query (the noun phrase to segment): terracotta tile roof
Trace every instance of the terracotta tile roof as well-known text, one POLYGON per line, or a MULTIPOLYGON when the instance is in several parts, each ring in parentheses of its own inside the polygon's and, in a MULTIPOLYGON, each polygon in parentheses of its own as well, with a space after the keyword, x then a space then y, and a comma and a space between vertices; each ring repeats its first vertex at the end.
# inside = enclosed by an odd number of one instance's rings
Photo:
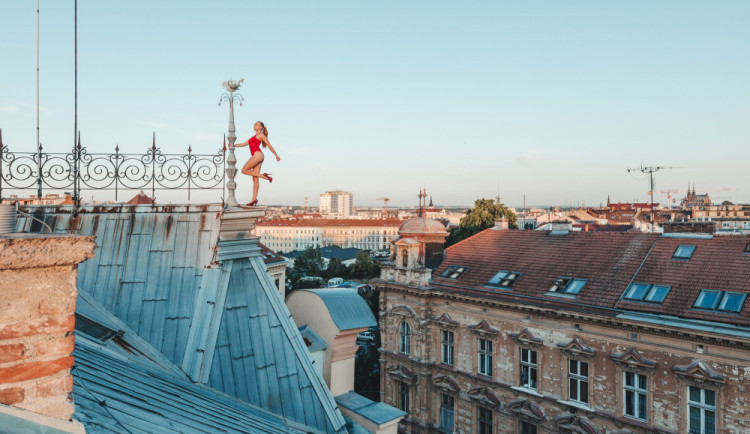
POLYGON ((388 226, 399 227, 405 220, 392 218, 384 219, 325 219, 307 218, 305 219, 266 219, 258 220, 255 226, 275 226, 298 227, 379 227, 388 226))
POLYGON ((708 239, 661 237, 634 278, 633 282, 668 285, 672 287, 662 304, 621 300, 616 307, 625 309, 673 315, 681 317, 736 324, 750 325, 750 303, 747 299, 740 314, 692 308, 702 289, 746 293, 750 293, 750 254, 743 252, 750 241, 750 236, 732 236, 718 236, 708 239), (696 249, 689 260, 671 258, 679 245, 695 245, 696 249))
POLYGON ((588 304, 612 308, 635 273, 638 266, 659 235, 642 233, 596 232, 571 232, 565 236, 551 235, 549 231, 486 230, 447 249, 446 259, 434 275, 439 276, 443 269, 450 265, 464 265, 469 267, 458 280, 434 277, 435 285, 458 285, 507 296, 517 295, 539 297, 549 301, 541 303, 553 305, 573 301, 580 304, 588 304), (586 284, 576 298, 558 294, 550 295, 546 292, 558 277, 567 277, 587 279, 586 284), (499 270, 524 273, 509 290, 483 287, 499 270))
POLYGON ((550 231, 486 230, 447 249, 445 260, 433 275, 432 285, 438 289, 518 301, 522 303, 614 315, 623 310, 646 312, 750 326, 750 301, 746 301, 740 314, 692 308, 702 288, 750 294, 750 253, 745 253, 750 244, 750 236, 726 236, 709 238, 676 237, 636 232, 571 232, 566 235, 550 235, 550 231), (621 300, 631 282, 666 285, 673 287, 661 304, 621 300), (586 279, 586 283, 577 295, 547 292, 558 277, 586 279), (498 271, 518 272, 523 274, 508 289, 496 288, 486 285, 498 271), (672 259, 677 245, 696 245, 695 251, 689 260, 672 259), (466 270, 456 279, 439 277, 442 272, 451 265, 467 266, 466 270))
POLYGON ((277 263, 285 261, 285 259, 269 248, 265 245, 259 242, 258 245, 261 250, 260 252, 264 262, 267 265, 273 263, 277 263))

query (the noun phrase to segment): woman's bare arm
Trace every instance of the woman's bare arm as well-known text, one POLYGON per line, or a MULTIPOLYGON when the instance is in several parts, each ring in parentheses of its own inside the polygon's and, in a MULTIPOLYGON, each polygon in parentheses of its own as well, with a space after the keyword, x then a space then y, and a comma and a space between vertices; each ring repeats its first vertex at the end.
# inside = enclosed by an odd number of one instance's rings
POLYGON ((276 157, 276 161, 280 161, 280 157, 279 156, 273 147, 270 143, 265 135, 261 134, 260 137, 261 141, 267 146, 276 157))
POLYGON ((235 143, 234 147, 241 147, 248 146, 249 144, 249 140, 247 140, 239 143, 235 143))

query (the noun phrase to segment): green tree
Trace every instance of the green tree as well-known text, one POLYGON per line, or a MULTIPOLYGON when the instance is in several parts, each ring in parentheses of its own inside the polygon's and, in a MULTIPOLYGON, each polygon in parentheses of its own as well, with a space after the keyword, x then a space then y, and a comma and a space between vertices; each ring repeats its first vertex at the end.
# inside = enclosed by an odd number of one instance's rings
POLYGON ((310 276, 322 276, 322 272, 324 264, 319 247, 314 248, 309 246, 305 251, 294 260, 294 269, 298 272, 310 276))
POLYGON ((722 202, 722 205, 734 205, 734 203, 732 201, 726 200, 722 202))
POLYGON ((349 269, 351 277, 356 279, 363 280, 379 276, 380 270, 379 266, 375 263, 366 251, 361 250, 357 253, 355 262, 349 269))
POLYGON ((348 273, 348 267, 338 258, 334 257, 329 260, 326 271, 325 269, 324 276, 329 279, 336 277, 346 277, 348 273))
POLYGON ((445 243, 445 247, 447 247, 476 234, 495 225, 495 221, 503 217, 508 223, 508 227, 514 230, 518 228, 515 214, 502 203, 496 203, 494 200, 482 198, 475 201, 474 207, 466 212, 466 216, 462 218, 458 227, 453 229, 445 243))

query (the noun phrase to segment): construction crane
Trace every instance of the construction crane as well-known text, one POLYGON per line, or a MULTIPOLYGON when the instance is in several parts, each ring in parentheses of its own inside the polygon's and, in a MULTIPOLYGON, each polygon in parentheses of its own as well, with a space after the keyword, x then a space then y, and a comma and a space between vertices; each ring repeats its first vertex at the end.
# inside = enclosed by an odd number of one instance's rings
POLYGON ((383 197, 375 199, 384 201, 384 208, 383 215, 386 219, 388 216, 388 203, 390 200, 390 198, 386 197, 383 197))
POLYGON ((632 168, 627 168, 627 172, 635 172, 648 173, 650 182, 650 203, 651 219, 652 231, 655 227, 654 212, 653 190, 654 188, 653 173, 661 170, 679 168, 672 166, 645 166, 645 167, 641 165, 640 168, 630 169, 632 168))
POLYGON ((660 190, 659 193, 668 195, 667 196, 667 203, 670 210, 672 206, 671 207, 670 201, 673 201, 672 196, 672 194, 674 194, 678 193, 678 190, 674 189, 669 189, 667 190, 660 190))

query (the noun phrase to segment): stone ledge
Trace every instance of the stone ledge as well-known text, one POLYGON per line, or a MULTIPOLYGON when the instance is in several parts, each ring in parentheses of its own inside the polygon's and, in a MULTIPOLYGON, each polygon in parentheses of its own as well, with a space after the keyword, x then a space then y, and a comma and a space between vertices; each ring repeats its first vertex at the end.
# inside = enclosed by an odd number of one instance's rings
POLYGON ((35 234, 15 233, 0 236, 0 270, 48 267, 77 264, 93 256, 95 244, 93 236, 85 236, 61 234, 35 234))

